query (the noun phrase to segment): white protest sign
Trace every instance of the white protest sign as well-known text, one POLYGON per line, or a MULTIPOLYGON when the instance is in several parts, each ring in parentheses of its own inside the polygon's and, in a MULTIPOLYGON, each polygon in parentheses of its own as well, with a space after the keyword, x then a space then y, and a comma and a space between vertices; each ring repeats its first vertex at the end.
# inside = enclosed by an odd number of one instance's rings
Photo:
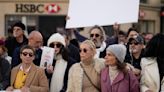
POLYGON ((50 65, 52 65, 54 56, 54 50, 55 52, 54 48, 52 48, 44 46, 42 49, 42 54, 41 58, 40 67, 45 68, 50 65))
POLYGON ((68 15, 69 18, 66 23, 66 28, 72 28, 83 27, 87 27, 97 25, 103 26, 104 25, 111 25, 115 23, 119 23, 118 24, 122 23, 126 23, 137 22, 138 20, 139 2, 139 0, 70 0, 69 4, 68 15))

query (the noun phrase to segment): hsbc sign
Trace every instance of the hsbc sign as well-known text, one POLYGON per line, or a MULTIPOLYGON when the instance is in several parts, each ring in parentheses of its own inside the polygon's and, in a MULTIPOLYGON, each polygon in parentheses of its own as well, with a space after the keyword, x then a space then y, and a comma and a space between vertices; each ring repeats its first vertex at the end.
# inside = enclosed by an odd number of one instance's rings
POLYGON ((57 4, 17 4, 15 5, 16 7, 15 12, 20 13, 45 13, 46 12, 51 13, 55 13, 59 12, 60 8, 57 4))

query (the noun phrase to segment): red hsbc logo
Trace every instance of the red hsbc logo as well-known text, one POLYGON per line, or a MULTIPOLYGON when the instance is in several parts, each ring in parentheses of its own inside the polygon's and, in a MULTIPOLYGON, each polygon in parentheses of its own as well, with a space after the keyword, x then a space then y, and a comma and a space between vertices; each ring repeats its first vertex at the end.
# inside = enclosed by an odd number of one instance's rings
POLYGON ((16 10, 14 10, 18 13, 42 13, 46 12, 51 13, 55 13, 59 12, 60 8, 57 4, 16 4, 16 10))
POLYGON ((50 13, 57 13, 60 9, 60 7, 56 4, 50 4, 46 6, 46 10, 50 13))

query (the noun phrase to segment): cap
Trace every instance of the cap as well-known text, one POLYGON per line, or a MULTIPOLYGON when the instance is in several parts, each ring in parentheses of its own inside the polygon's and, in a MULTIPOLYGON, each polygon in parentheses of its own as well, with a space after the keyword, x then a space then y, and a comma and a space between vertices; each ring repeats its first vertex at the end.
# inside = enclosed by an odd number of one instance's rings
POLYGON ((16 26, 22 28, 20 29, 25 30, 25 26, 22 22, 18 22, 16 23, 11 27, 14 28, 16 26))
POLYGON ((128 43, 132 41, 133 40, 134 40, 139 43, 143 44, 144 42, 144 40, 142 36, 138 35, 139 36, 135 36, 129 39, 128 43))

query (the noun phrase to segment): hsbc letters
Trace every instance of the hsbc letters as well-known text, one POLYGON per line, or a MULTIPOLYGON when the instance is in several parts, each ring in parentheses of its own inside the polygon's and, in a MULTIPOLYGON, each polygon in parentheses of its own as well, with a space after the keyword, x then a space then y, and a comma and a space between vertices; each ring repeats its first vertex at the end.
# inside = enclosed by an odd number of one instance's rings
POLYGON ((18 13, 42 13, 46 12, 51 13, 57 13, 60 9, 60 8, 57 4, 51 3, 53 4, 45 4, 47 5, 41 4, 16 4, 16 8, 15 12, 18 13))
POLYGON ((22 13, 36 13, 34 12, 43 13, 44 11, 44 5, 42 4, 34 5, 36 4, 16 4, 16 12, 19 13, 17 12, 22 13))

